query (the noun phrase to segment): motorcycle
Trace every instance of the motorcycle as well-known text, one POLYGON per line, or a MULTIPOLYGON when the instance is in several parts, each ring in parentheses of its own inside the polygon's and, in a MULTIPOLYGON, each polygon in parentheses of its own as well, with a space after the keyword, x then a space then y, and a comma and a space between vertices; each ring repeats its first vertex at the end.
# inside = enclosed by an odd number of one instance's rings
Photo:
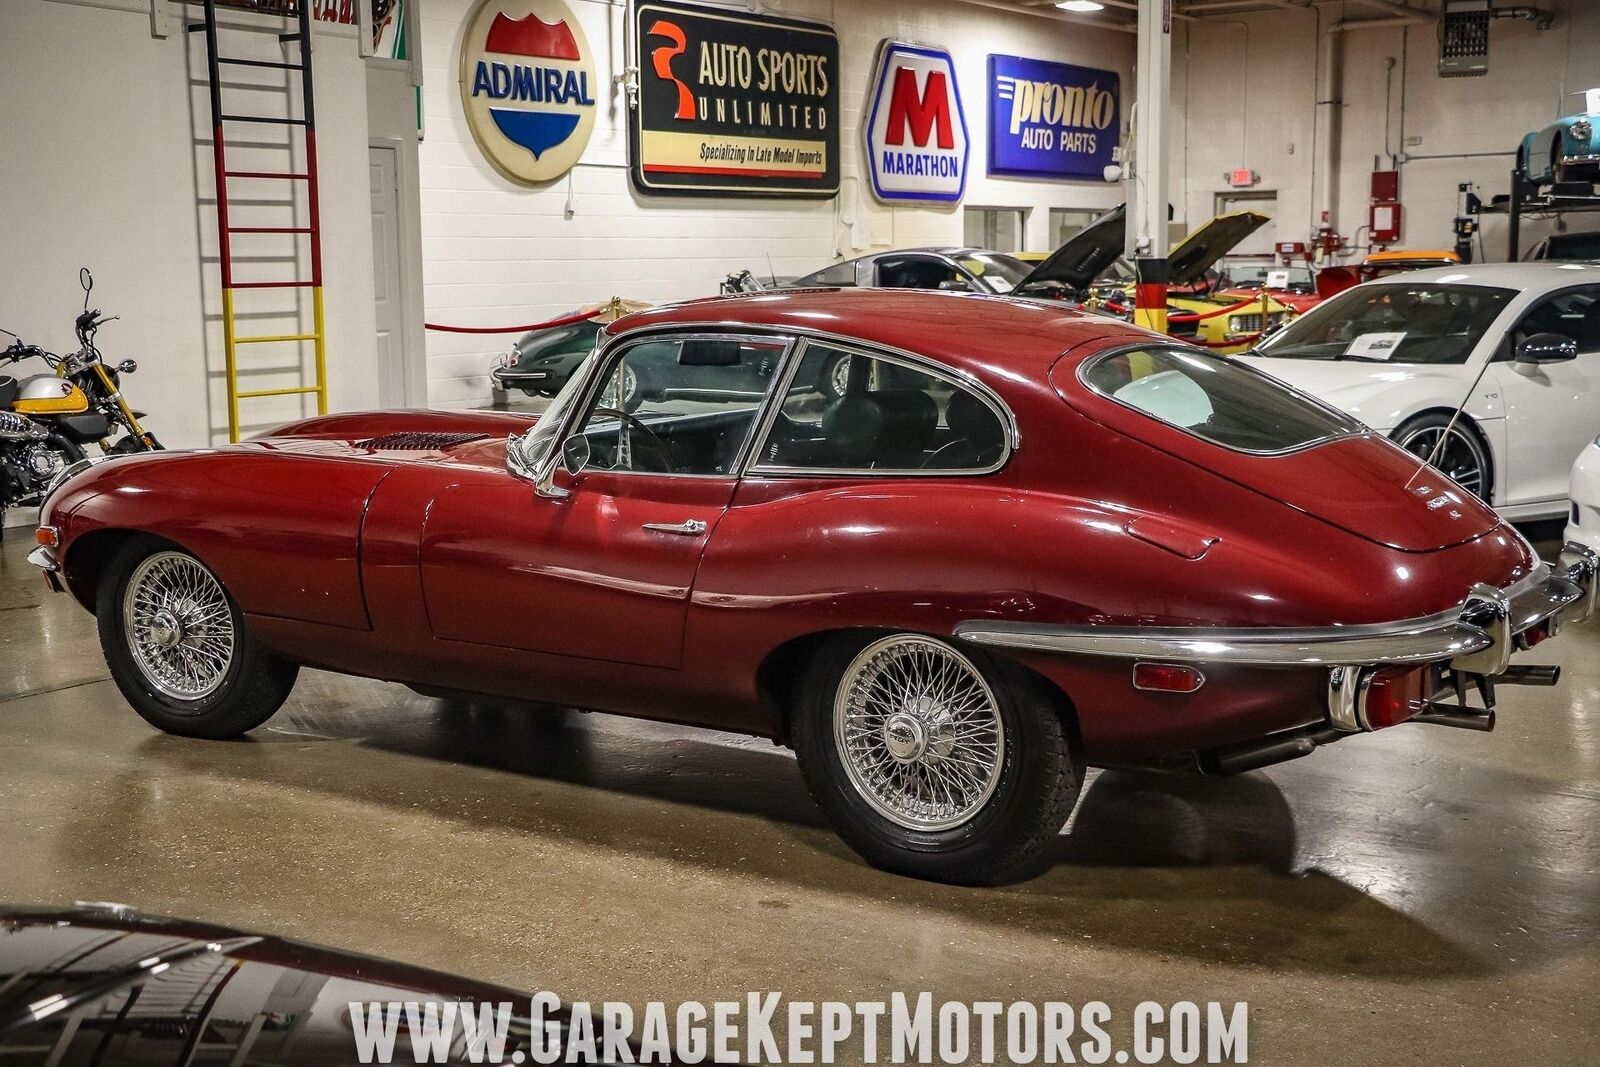
POLYGON ((116 319, 88 306, 94 280, 86 267, 79 272, 84 294, 84 310, 74 321, 79 350, 65 357, 26 343, 10 331, 0 330, 14 341, 0 352, 0 366, 39 357, 53 372, 20 378, 0 373, 0 519, 7 508, 38 504, 54 483, 74 464, 87 461, 86 446, 95 445, 108 456, 161 450, 160 442, 140 423, 144 413, 133 410, 121 393, 121 376, 137 371, 137 363, 129 358, 109 367, 95 341, 99 327, 116 319), (117 427, 127 432, 117 439, 117 427))

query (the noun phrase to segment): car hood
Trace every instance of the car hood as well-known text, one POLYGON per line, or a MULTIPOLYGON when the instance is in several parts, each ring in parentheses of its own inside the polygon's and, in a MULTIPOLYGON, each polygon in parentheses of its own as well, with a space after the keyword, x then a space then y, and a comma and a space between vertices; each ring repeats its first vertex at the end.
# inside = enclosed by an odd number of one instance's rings
MULTIPOLYGON (((71 1025, 92 1038, 95 1063, 185 1063, 186 1042, 196 1027, 251 1044, 238 1055, 253 1064, 310 1067, 356 1063, 351 1004, 430 1001, 442 1004, 512 1003, 506 1063, 528 1032, 530 1002, 527 993, 412 966, 212 924, 146 916, 122 905, 81 905, 67 910, 0 906, 0 1052, 50 1048, 71 1025)), ((410 1056, 402 1018, 396 1054, 410 1056)), ((468 1063, 460 1045, 443 1062, 468 1063)), ((565 1008, 549 1013, 553 1021, 565 1019, 565 1008)))
POLYGON ((1223 257, 1245 239, 1270 221, 1267 216, 1248 211, 1241 211, 1217 216, 1187 235, 1168 255, 1169 285, 1185 285, 1197 282, 1223 257))
MULTIPOLYGON (((1123 254, 1126 236, 1126 205, 1119 205, 1100 216, 1056 250, 1018 284, 1018 290, 1037 283, 1061 284, 1076 289, 1086 289, 1123 254)), ((1192 232, 1169 252, 1169 285, 1183 285, 1195 283, 1218 261, 1247 237, 1269 221, 1266 216, 1246 211, 1217 216, 1192 232)))
POLYGON ((1123 252, 1126 228, 1126 205, 1118 205, 1100 216, 1072 237, 1019 282, 1015 290, 1019 291, 1040 283, 1062 285, 1075 289, 1087 289, 1123 252))
POLYGON ((1235 358, 1350 414, 1378 430, 1389 432, 1411 414, 1427 407, 1456 408, 1472 381, 1466 368, 1459 366, 1434 366, 1306 359, 1281 359, 1264 356, 1240 356, 1235 358))

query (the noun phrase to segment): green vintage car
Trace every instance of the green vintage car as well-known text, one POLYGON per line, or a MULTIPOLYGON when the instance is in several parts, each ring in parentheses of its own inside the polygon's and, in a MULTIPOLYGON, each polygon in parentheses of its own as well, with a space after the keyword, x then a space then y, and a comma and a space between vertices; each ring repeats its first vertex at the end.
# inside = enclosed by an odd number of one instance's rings
POLYGON ((1527 134, 1518 150, 1517 169, 1524 178, 1538 185, 1559 184, 1570 182, 1593 182, 1600 179, 1600 126, 1600 89, 1592 89, 1587 92, 1587 112, 1565 117, 1541 130, 1527 134))

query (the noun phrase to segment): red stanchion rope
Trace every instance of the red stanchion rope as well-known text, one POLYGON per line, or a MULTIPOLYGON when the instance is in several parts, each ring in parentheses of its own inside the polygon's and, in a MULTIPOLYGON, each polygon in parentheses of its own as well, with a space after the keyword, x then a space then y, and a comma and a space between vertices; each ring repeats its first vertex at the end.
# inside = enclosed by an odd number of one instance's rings
POLYGON ((606 309, 602 308, 588 312, 572 315, 540 323, 502 327, 478 327, 454 326, 431 323, 425 323, 425 329, 440 332, 467 334, 496 334, 521 333, 558 328, 594 319, 606 309))

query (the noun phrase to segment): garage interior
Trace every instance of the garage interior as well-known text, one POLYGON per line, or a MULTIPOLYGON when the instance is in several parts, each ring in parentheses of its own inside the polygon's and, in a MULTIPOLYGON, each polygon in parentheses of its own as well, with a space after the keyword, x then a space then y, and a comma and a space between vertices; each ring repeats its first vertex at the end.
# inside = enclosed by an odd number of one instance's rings
MULTIPOLYGON (((714 1002, 772 988, 792 1000, 859 1000, 903 988, 963 1001, 1249 1002, 1251 1063, 1594 1064, 1600 1033, 1600 618, 1569 626, 1532 658, 1561 668, 1557 687, 1502 687, 1494 732, 1397 728, 1233 777, 1095 768, 1042 876, 990 889, 937 884, 874 870, 828 827, 788 749, 758 738, 557 707, 424 696, 398 685, 307 669, 281 712, 244 738, 217 743, 161 734, 132 713, 109 674, 94 616, 46 586, 30 560, 39 511, 25 502, 0 513, 0 905, 96 901, 278 934, 570 999, 714 1002)), ((1127 203, 1127 290, 1165 278, 1167 249, 1216 215, 1255 211, 1269 220, 1231 251, 1235 263, 1357 271, 1372 252, 1448 249, 1461 265, 1505 264, 1560 236, 1600 233, 1600 187, 1533 182, 1519 167, 1524 136, 1600 104, 1600 6, 1578 0, 1489 3, 1485 52, 1453 60, 1444 46, 1453 0, 925 0, 789 0, 700 6, 826 24, 838 35, 838 188, 826 198, 658 195, 636 186, 629 100, 650 62, 629 35, 640 0, 565 0, 593 52, 594 129, 580 158, 549 180, 514 181, 479 149, 465 106, 467 37, 481 0, 311 0, 315 201, 300 180, 285 192, 224 181, 234 228, 219 222, 215 144, 203 4, 169 0, 10 0, 0 5, 0 77, 7 120, 0 155, 0 329, 53 351, 70 348, 70 319, 91 306, 121 317, 98 335, 108 361, 137 358, 122 388, 168 450, 212 450, 324 412, 415 409, 541 413, 550 402, 495 380, 522 328, 622 299, 655 305, 710 296, 741 270, 761 286, 891 250, 952 246, 1045 256, 1115 206, 1127 203), (1002 175, 985 166, 991 58, 1010 54, 1113 73, 1121 90, 1115 165, 1099 178, 1002 175), (868 153, 873 66, 885 40, 945 47, 965 99, 970 155, 955 199, 898 201, 875 194, 868 153)), ((306 114, 308 80, 271 65, 293 60, 294 0, 216 1, 217 33, 247 61, 221 77, 257 113, 306 114)), ((261 174, 305 171, 308 126, 231 132, 229 168, 261 174)), ((1500 511, 1547 561, 1561 557, 1579 503, 1500 511)), ((1161 329, 1190 312, 1163 299, 1124 316, 1161 329)), ((1600 394, 1571 398, 1590 441, 1600 430, 1600 394)))

